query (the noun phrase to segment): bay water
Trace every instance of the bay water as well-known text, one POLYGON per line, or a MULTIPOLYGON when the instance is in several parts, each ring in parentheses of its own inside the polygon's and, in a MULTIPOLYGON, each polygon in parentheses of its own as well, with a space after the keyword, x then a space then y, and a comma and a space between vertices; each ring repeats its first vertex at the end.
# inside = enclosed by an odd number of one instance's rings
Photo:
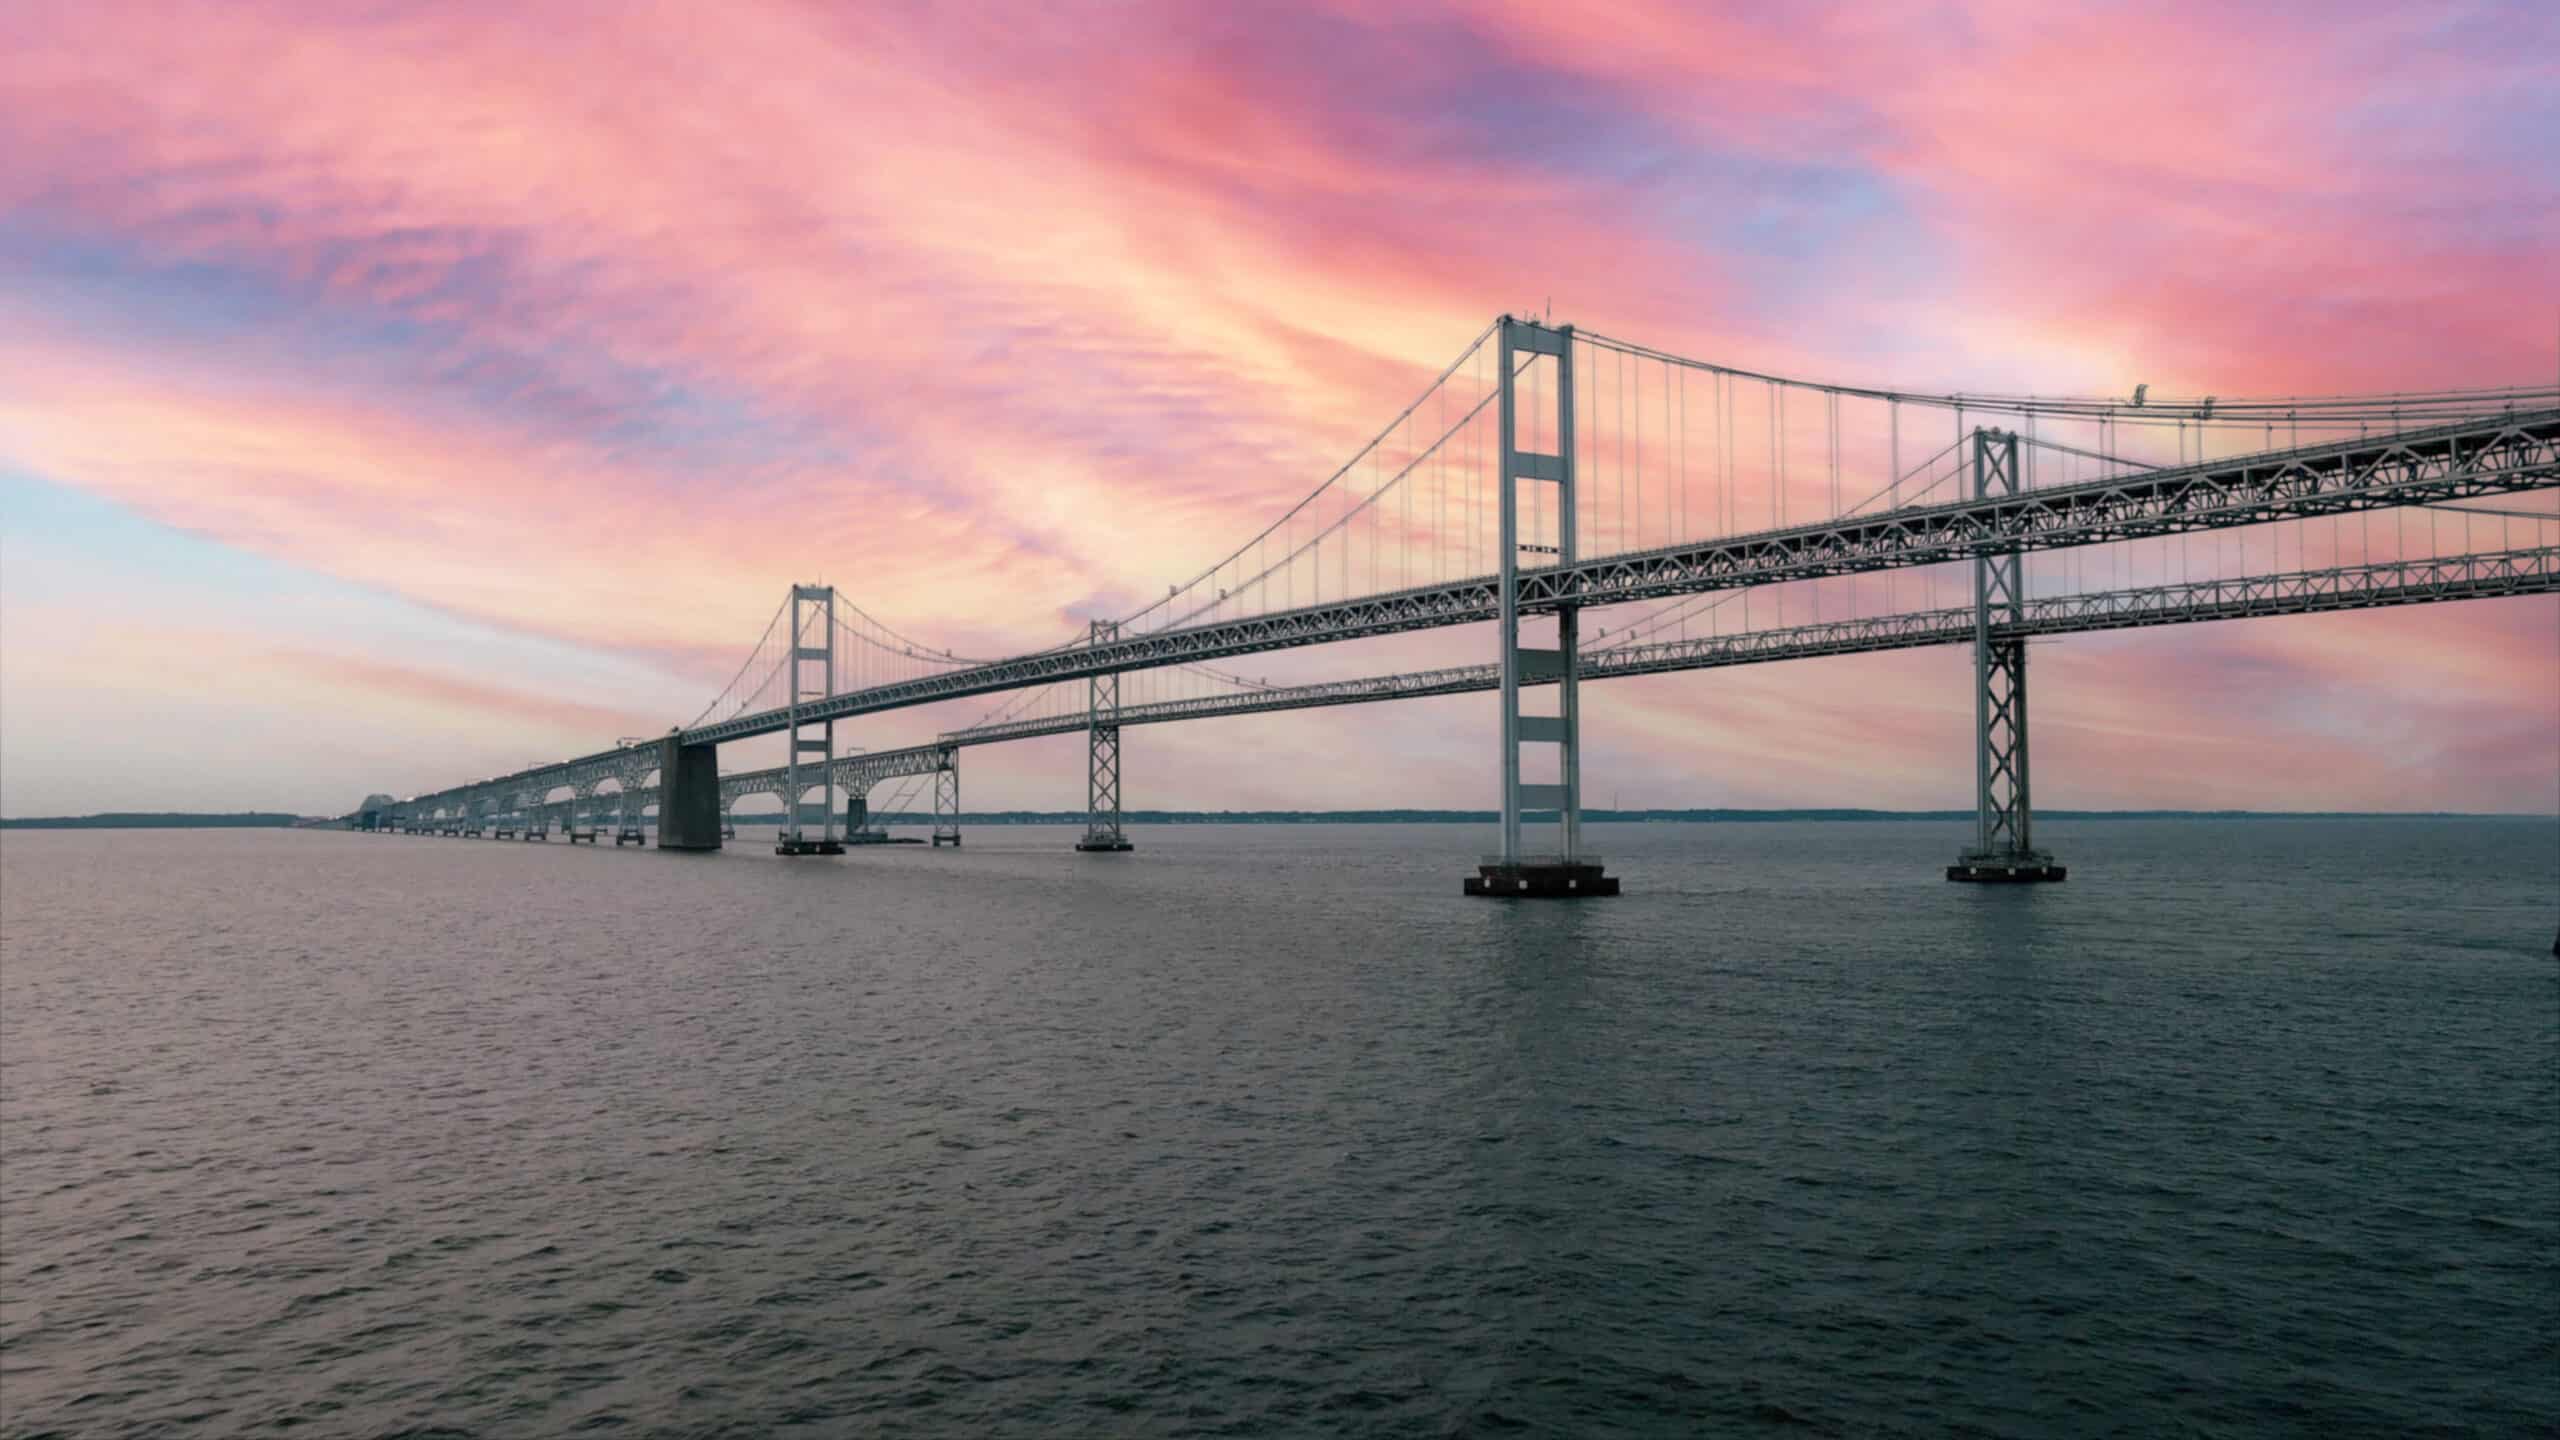
POLYGON ((1591 826, 1624 897, 1555 904, 1461 898, 1482 832, 1459 826, 1182 826, 1135 829, 1135 855, 1078 856, 1065 829, 973 827, 960 851, 904 846, 786 861, 753 829, 716 857, 320 831, 10 832, 0 843, 0 1433, 34 1435, 837 1435, 2528 1434, 2560 1428, 2560 823, 2416 820, 2051 822, 2067 884, 2006 890, 1943 881, 1967 827, 1926 822, 1591 826))

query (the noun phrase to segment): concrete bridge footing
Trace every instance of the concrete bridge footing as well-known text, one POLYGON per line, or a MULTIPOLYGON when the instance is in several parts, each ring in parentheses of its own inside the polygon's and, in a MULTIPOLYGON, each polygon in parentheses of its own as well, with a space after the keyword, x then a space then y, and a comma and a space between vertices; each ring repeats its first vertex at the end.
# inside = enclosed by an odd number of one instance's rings
POLYGON ((682 745, 676 736, 661 741, 658 848, 689 851, 715 851, 721 848, 725 827, 720 795, 716 744, 682 745))

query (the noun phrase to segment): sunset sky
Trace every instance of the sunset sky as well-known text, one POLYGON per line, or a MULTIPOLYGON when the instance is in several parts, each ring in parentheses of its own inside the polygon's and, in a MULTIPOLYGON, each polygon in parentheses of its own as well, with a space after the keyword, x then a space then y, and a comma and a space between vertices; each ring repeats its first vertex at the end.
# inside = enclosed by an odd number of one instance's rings
MULTIPOLYGON (((1028 649, 1187 575, 1323 479, 1501 310, 1528 311, 1723 362, 1909 388, 2263 394, 2552 382, 2560 372, 2560 8, 2546 3, 2274 6, 1479 4, 300 4, 0 0, 0 813, 262 808, 318 813, 588 750, 690 718, 730 675, 792 580, 829 581, 892 625, 975 654, 1028 649)), ((2047 807, 2560 810, 2560 600, 2546 597, 2074 638, 2036 650, 2036 798, 2047 807)), ((1631 804, 1961 806, 1971 797, 1969 659, 1930 650, 1610 683, 1587 694, 1590 798, 1631 804)), ((1133 730, 1125 786, 1133 807, 1491 806, 1499 779, 1490 697, 1133 730)), ((974 749, 963 763, 972 808, 1080 805, 1081 740, 974 749)), ((1298 675, 1492 659, 1488 637, 1296 658, 1298 675)), ((876 746, 919 740, 985 706, 866 720, 849 738, 876 746)))

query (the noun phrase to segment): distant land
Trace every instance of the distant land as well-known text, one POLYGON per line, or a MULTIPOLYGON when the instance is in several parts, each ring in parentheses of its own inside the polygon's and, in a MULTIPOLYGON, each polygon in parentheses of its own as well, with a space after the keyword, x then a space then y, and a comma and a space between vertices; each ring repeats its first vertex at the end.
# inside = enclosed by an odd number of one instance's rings
POLYGON ((0 818, 0 828, 47 829, 197 828, 285 828, 296 824, 302 818, 291 814, 264 812, 198 813, 175 812, 112 812, 83 816, 0 818))
MULTIPOLYGON (((1496 811, 1380 809, 1329 811, 1211 811, 1133 810, 1122 813, 1126 825, 1249 824, 1494 824, 1496 811)), ((1897 811, 1853 808, 1749 809, 1699 808, 1630 810, 1586 809, 1584 823, 1702 823, 1972 821, 1972 810, 1897 811)), ((116 829, 287 828, 313 825, 312 819, 278 812, 112 812, 83 816, 0 818, 0 829, 116 829)), ((2097 821, 2165 819, 2246 821, 2467 819, 2551 822, 2560 816, 2455 812, 2208 811, 2163 809, 2110 811, 2038 810, 2036 819, 2097 821)), ((961 825, 1073 825, 1085 822, 1084 811, 963 812, 957 819, 961 825)), ((929 813, 871 813, 868 824, 929 826, 937 819, 929 813)), ((731 819, 740 824, 779 824, 781 810, 735 812, 731 819)), ((1531 822, 1553 820, 1552 812, 1527 812, 1531 822)), ((821 816, 811 809, 803 823, 816 823, 821 816)))
MULTIPOLYGON (((1126 825, 1231 824, 1497 824, 1500 816, 1493 810, 1380 809, 1331 811, 1180 811, 1126 810, 1121 818, 1126 825)), ((1746 823, 1824 821, 1967 821, 1976 819, 1974 810, 1896 811, 1852 808, 1748 809, 1711 808, 1623 810, 1585 808, 1581 818, 1587 823, 1746 823)), ((2036 820, 2124 820, 2493 819, 2552 821, 2560 816, 2447 812, 2291 812, 2164 810, 2095 811, 2038 809, 2036 820)), ((965 813, 958 817, 959 824, 1083 824, 1088 816, 1080 810, 965 813)), ((872 812, 868 824, 931 825, 937 818, 927 812, 894 813, 872 812)), ((778 809, 762 812, 735 812, 736 823, 779 824, 783 813, 778 809)), ((1554 812, 1527 811, 1523 818, 1531 823, 1553 822, 1554 812)))

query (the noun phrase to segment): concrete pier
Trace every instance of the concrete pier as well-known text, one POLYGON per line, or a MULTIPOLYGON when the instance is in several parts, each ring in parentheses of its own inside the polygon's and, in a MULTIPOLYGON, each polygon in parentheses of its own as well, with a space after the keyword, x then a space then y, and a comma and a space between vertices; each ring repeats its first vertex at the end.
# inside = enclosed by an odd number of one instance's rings
POLYGON ((2067 878, 2067 869, 2039 851, 2020 854, 1968 855, 1946 868, 1946 879, 1959 882, 2012 884, 2061 882, 2067 878))
POLYGON ((673 735, 661 741, 658 848, 689 851, 717 851, 728 831, 721 806, 715 744, 685 746, 673 735))
POLYGON ((1600 898, 1620 895, 1620 879, 1606 875, 1597 857, 1584 856, 1570 862, 1529 860, 1511 864, 1497 860, 1480 864, 1478 874, 1463 880, 1462 893, 1468 896, 1494 898, 1600 898))

